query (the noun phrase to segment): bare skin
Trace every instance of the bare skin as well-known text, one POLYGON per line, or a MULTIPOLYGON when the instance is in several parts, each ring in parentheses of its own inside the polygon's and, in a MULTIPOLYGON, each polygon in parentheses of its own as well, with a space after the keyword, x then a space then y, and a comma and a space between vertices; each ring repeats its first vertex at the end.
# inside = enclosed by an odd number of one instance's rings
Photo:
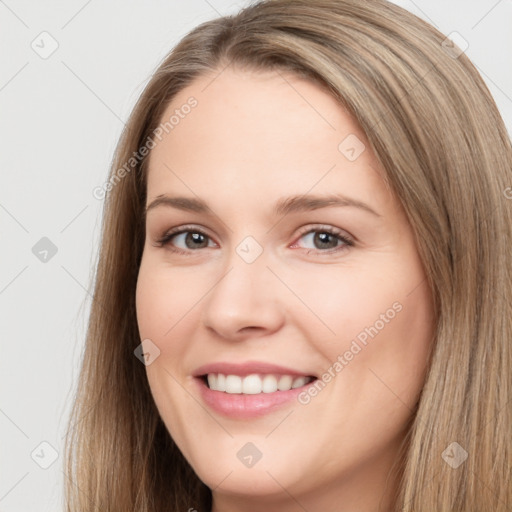
POLYGON ((193 95, 199 104, 151 150, 146 205, 163 195, 203 199, 211 209, 206 212, 185 211, 163 204, 148 209, 146 223, 146 239, 137 288, 137 316, 141 340, 150 339, 160 349, 160 355, 146 369, 153 397, 168 430, 202 481, 213 490, 213 512, 278 510, 282 512, 303 511, 372 512, 390 510, 396 483, 391 472, 405 429, 423 386, 425 367, 433 333, 433 303, 410 226, 401 207, 383 183, 382 170, 359 126, 323 89, 290 74, 241 71, 228 68, 223 72, 202 77, 177 95, 162 118, 166 120, 193 95), (199 393, 194 371, 202 365, 217 361, 234 362, 261 361, 290 367, 317 377, 326 385, 262 416, 248 419, 234 418, 210 409, 199 393), (276 215, 273 204, 284 197, 308 194, 319 196, 338 194, 366 204, 372 211, 352 205, 325 207, 276 215), (243 464, 236 453, 249 442, 263 454, 252 468, 243 464), (355 136, 366 148, 354 159, 353 145, 338 147, 348 135, 355 136), (170 229, 187 225, 187 233, 176 235, 160 248, 157 243, 170 229), (241 256, 240 243, 249 255, 259 254, 250 264, 241 256))

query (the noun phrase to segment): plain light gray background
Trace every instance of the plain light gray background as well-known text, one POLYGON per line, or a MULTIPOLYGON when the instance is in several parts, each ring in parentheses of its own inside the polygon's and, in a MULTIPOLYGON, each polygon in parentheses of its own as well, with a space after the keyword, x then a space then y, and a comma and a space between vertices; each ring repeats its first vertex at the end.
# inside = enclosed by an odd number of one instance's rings
MULTIPOLYGON (((85 0, 39 2, 0 0, 0 103, 1 169, 0 206, 2 259, 0 281, 1 334, 0 459, 0 512, 41 512, 62 510, 63 469, 62 444, 83 346, 90 301, 92 271, 98 245, 102 202, 94 198, 91 190, 104 183, 115 146, 125 120, 153 70, 169 50, 195 25, 219 15, 234 13, 250 1, 206 0, 109 1, 85 0), (41 253, 42 237, 49 238, 58 252, 41 253), (55 52, 47 57, 52 45, 59 44, 55 52)), ((447 35, 456 30, 469 44, 466 52, 479 69, 489 87, 512 134, 512 0, 405 0, 395 2, 431 23, 447 35)))

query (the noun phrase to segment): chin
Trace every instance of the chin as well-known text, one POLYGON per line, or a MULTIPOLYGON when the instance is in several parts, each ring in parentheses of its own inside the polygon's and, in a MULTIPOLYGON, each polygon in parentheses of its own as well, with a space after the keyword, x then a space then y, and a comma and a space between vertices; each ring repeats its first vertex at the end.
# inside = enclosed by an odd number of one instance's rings
POLYGON ((199 478, 211 489, 217 492, 226 494, 239 495, 248 498, 252 497, 260 499, 266 497, 271 498, 283 493, 283 488, 288 489, 292 484, 283 474, 268 470, 262 467, 258 470, 256 468, 248 469, 238 469, 232 468, 223 474, 215 469, 209 468, 203 472, 197 473, 199 478))
POLYGON ((261 498, 266 497, 270 498, 282 495, 284 489, 301 492, 312 479, 303 470, 310 465, 304 460, 295 460, 297 452, 297 442, 290 446, 291 450, 289 454, 282 450, 285 440, 274 439, 274 445, 267 440, 253 436, 254 446, 248 439, 252 436, 236 436, 229 440, 229 447, 225 443, 218 452, 209 452, 207 457, 202 449, 196 446, 194 455, 189 461, 200 480, 213 490, 217 492, 261 498), (256 444, 261 452, 260 458, 256 460, 258 456, 256 444))

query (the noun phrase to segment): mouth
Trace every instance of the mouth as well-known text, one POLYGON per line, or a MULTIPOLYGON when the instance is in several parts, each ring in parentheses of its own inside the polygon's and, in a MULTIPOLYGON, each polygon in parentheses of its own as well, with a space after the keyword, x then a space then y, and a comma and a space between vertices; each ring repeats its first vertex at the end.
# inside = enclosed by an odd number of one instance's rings
POLYGON ((245 420, 263 416, 296 404, 298 395, 317 380, 317 376, 298 370, 261 362, 249 362, 240 364, 219 362, 206 365, 197 369, 193 375, 197 387, 197 391, 203 402, 209 409, 225 417, 245 420))
POLYGON ((280 392, 284 392, 303 387, 312 382, 317 377, 303 375, 299 376, 284 374, 261 374, 255 373, 243 376, 234 374, 212 373, 208 373, 199 377, 210 390, 230 394, 254 395, 280 392))

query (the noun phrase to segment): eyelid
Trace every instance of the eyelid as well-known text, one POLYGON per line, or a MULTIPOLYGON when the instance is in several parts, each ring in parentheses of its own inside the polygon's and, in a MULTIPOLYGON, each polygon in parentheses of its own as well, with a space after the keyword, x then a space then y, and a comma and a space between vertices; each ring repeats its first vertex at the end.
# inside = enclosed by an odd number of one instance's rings
POLYGON ((213 237, 207 232, 206 228, 196 224, 188 224, 175 227, 165 231, 162 235, 157 238, 156 243, 157 246, 162 246, 169 242, 172 237, 176 236, 185 232, 190 232, 199 233, 207 237, 211 240, 218 245, 215 241, 213 237))
POLYGON ((318 224, 306 226, 301 230, 290 247, 295 250, 301 238, 311 233, 326 233, 336 238, 341 244, 335 247, 326 249, 301 248, 307 256, 312 255, 316 257, 325 258, 340 256, 348 250, 355 246, 355 238, 346 231, 331 225, 321 225, 318 224))
POLYGON ((303 228, 301 228, 296 238, 297 239, 301 238, 304 235, 314 231, 322 232, 322 230, 332 233, 351 241, 355 244, 356 238, 347 231, 328 224, 317 224, 313 223, 308 225, 303 228))
MULTIPOLYGON (((334 248, 324 250, 318 249, 306 249, 307 254, 314 253, 319 255, 336 253, 353 246, 356 240, 351 234, 344 230, 331 225, 323 224, 315 224, 313 223, 299 228, 299 233, 295 236, 294 241, 291 245, 294 247, 303 236, 312 232, 326 232, 338 238, 344 245, 334 248)), ((189 224, 187 225, 181 225, 170 229, 164 232, 164 234, 157 239, 155 246, 160 247, 165 247, 170 244, 170 240, 174 237, 187 232, 200 233, 218 245, 214 238, 207 232, 208 230, 197 224, 189 224)), ((191 255, 196 252, 202 252, 198 249, 191 249, 185 250, 174 246, 170 251, 180 254, 184 254, 191 255)))

